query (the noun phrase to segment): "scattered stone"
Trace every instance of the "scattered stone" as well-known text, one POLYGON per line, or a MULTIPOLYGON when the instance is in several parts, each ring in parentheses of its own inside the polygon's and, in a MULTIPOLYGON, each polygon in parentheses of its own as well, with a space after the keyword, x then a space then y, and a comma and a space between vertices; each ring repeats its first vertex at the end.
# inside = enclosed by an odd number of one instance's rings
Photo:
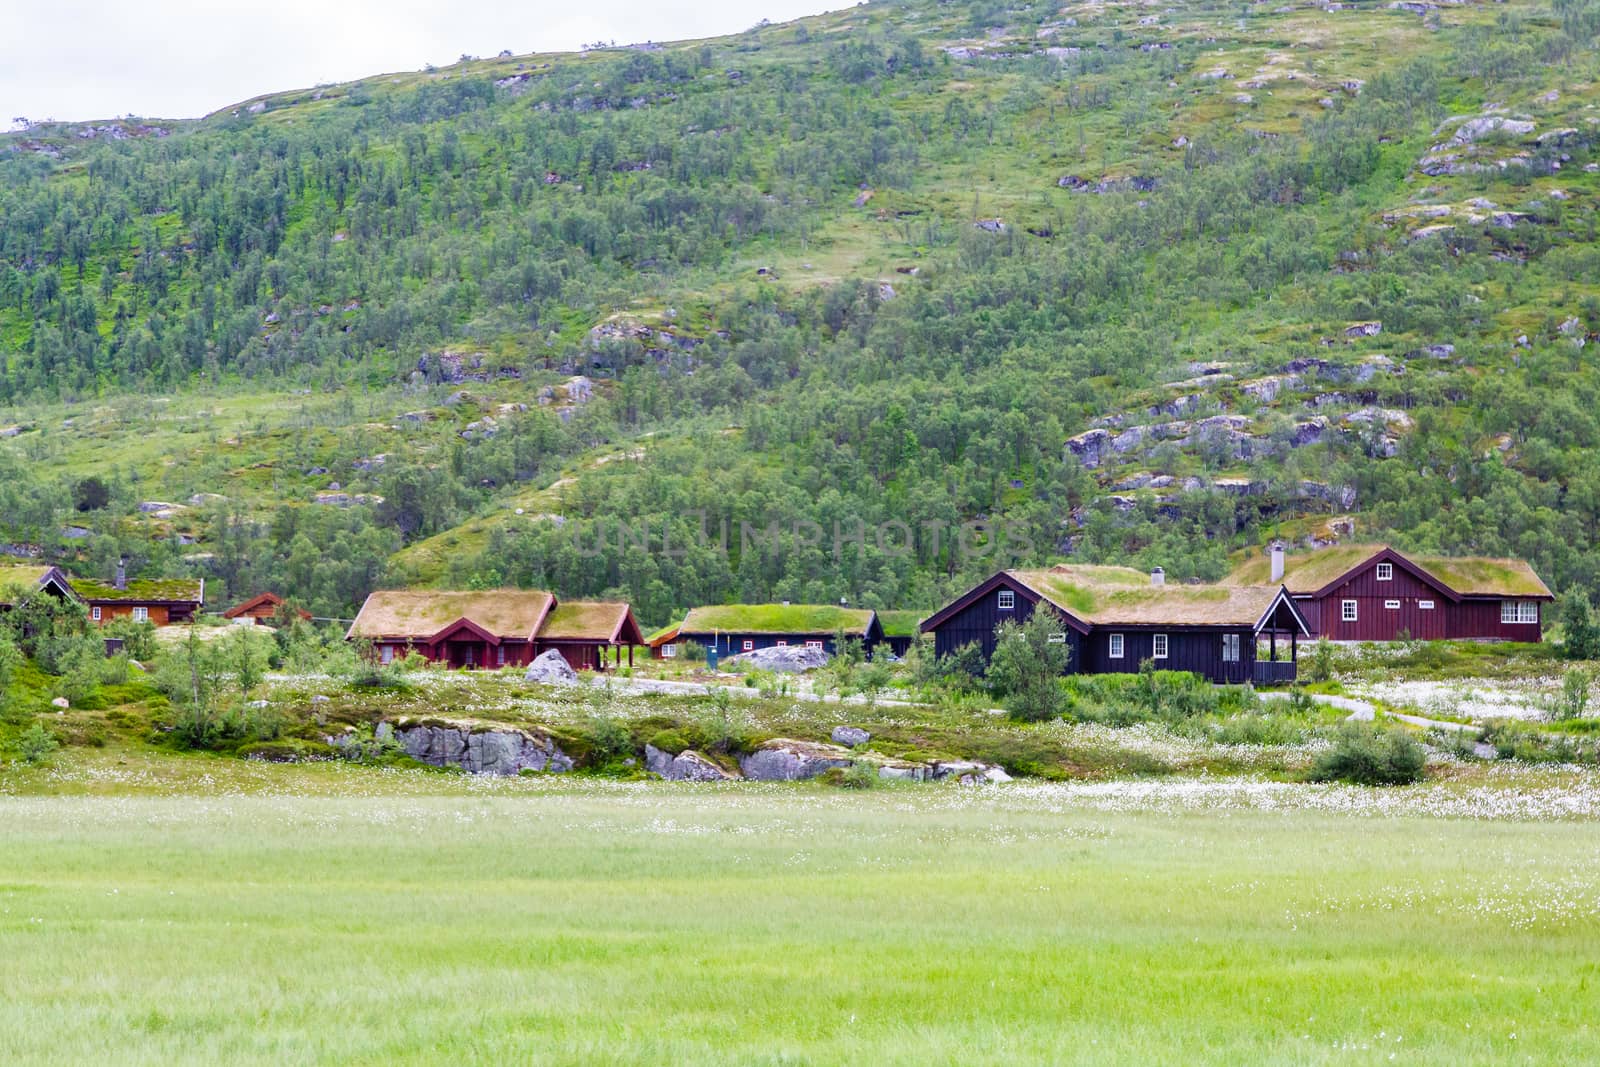
POLYGON ((786 645, 759 649, 729 657, 723 660, 724 669, 735 672, 744 668, 767 670, 785 673, 798 673, 818 668, 826 665, 830 657, 822 648, 802 645, 786 645))
POLYGON ((436 766, 457 766, 473 774, 514 775, 523 770, 563 772, 573 769, 573 761, 549 738, 510 728, 486 729, 469 725, 421 725, 408 728, 402 725, 397 728, 397 736, 408 754, 417 761, 436 766))
POLYGON ((871 734, 866 730, 855 726, 841 725, 833 728, 831 732, 831 740, 837 744, 852 748, 866 744, 871 739, 871 734))
POLYGON ((738 775, 731 773, 700 753, 688 749, 675 755, 646 744, 645 749, 645 768, 667 780, 678 781, 722 781, 736 779, 738 775))
POLYGON ((847 768, 854 762, 848 750, 837 745, 780 738, 775 738, 764 743, 754 752, 741 757, 739 761, 744 775, 751 780, 782 781, 809 779, 834 768, 847 768))
POLYGON ((67 697, 54 697, 51 702, 52 706, 61 709, 66 709, 70 707, 70 703, 67 697))

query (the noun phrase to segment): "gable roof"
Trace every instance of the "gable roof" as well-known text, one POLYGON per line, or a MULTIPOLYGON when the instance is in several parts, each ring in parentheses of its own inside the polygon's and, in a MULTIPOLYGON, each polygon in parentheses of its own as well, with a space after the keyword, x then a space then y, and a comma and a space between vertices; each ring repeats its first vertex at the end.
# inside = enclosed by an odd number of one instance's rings
POLYGON ((689 611, 680 627, 682 634, 744 633, 830 635, 842 631, 849 636, 866 637, 877 623, 877 613, 869 609, 855 609, 826 605, 763 604, 759 605, 722 605, 693 608, 689 611))
POLYGON ((1082 633, 1095 626, 1260 627, 1281 604, 1287 605, 1298 627, 1306 631, 1305 621, 1281 585, 1152 584, 1149 574, 1128 567, 1062 564, 1046 569, 1001 571, 922 623, 922 630, 931 630, 981 596, 1001 586, 1020 587, 1034 599, 1043 600, 1065 615, 1069 624, 1082 633))
POLYGON ((540 640, 578 640, 614 643, 644 644, 644 638, 632 614, 630 605, 623 602, 562 601, 550 612, 537 634, 540 640))
POLYGON ((425 641, 463 618, 485 631, 504 638, 531 640, 555 605, 555 597, 547 592, 535 590, 498 589, 481 591, 396 590, 376 591, 368 596, 347 634, 351 638, 390 638, 425 641))
MULTIPOLYGON (((1458 557, 1404 554, 1385 544, 1343 544, 1305 551, 1290 551, 1285 554, 1284 583, 1293 595, 1318 595, 1342 583, 1347 576, 1382 558, 1391 560, 1453 597, 1519 597, 1554 600, 1553 595, 1527 562, 1515 559, 1483 557, 1458 557)), ((1265 553, 1242 564, 1223 580, 1224 585, 1254 584, 1266 580, 1270 574, 1270 555, 1265 553)))
POLYGON ((204 602, 204 578, 133 579, 125 582, 125 587, 120 589, 111 583, 73 577, 71 584, 74 591, 86 601, 106 603, 192 604, 198 606, 204 602))
POLYGON ((15 563, 11 564, 0 564, 0 593, 13 588, 27 590, 53 588, 62 595, 74 599, 78 598, 69 578, 60 568, 52 565, 15 563))
MULTIPOLYGON (((284 598, 270 591, 261 593, 230 608, 222 613, 224 618, 233 619, 264 606, 275 610, 285 604, 284 598)), ((303 619, 312 619, 311 614, 303 609, 297 609, 296 614, 303 619)))
POLYGON ((644 643, 652 648, 658 648, 665 644, 676 640, 679 634, 680 624, 674 623, 663 627, 653 632, 645 638, 644 643))
POLYGON ((920 622, 930 613, 918 610, 885 610, 877 613, 885 635, 889 637, 912 637, 917 633, 920 622))

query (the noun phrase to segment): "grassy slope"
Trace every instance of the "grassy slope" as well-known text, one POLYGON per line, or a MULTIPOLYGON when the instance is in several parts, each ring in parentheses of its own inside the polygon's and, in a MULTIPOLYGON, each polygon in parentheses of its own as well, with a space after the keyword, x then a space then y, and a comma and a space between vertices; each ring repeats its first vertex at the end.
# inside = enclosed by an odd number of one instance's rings
MULTIPOLYGON (((1046 793, 943 791, 855 796, 795 790, 572 786, 536 784, 519 795, 321 800, 278 796, 115 800, 7 799, 0 808, 11 830, 0 858, 0 937, 9 990, 0 1005, 0 1049, 9 1063, 418 1062, 946 1062, 958 1048, 1013 1062, 1139 1063, 1184 1062, 1585 1063, 1600 1054, 1589 1011, 1595 968, 1594 826, 1256 812, 1217 817, 1062 810, 1046 793)), ((298 772, 272 769, 287 789, 298 772)))

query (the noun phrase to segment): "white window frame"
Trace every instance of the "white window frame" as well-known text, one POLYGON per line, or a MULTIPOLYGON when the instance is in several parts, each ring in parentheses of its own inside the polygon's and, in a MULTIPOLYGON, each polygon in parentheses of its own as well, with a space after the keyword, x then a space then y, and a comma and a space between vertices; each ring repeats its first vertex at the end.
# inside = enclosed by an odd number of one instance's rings
POLYGON ((1539 622, 1539 610, 1537 602, 1529 601, 1503 600, 1501 604, 1501 623, 1506 625, 1535 624, 1539 622))
POLYGON ((676 658, 677 654, 677 644, 674 642, 668 642, 661 645, 663 658, 676 658))
POLYGON ((1417 604, 1419 610, 1434 610, 1435 606, 1435 602, 1429 598, 1424 600, 1419 600, 1417 604))
POLYGON ((1384 608, 1387 610, 1399 610, 1401 607, 1401 601, 1397 599, 1387 599, 1384 603, 1384 608))
POLYGON ((1341 622, 1349 623, 1358 621, 1358 601, 1351 599, 1341 600, 1341 622))
POLYGON ((1124 658, 1125 648, 1124 635, 1120 633, 1113 633, 1109 635, 1109 641, 1108 656, 1112 659, 1120 659, 1124 658))
POLYGON ((785 647, 789 644, 786 639, 777 639, 775 642, 775 647, 785 647))
POLYGON ((1228 663, 1240 663, 1242 642, 1239 633, 1224 633, 1222 637, 1222 661, 1228 663))
POLYGON ((1050 644, 1066 644, 1066 634, 1062 632, 1048 634, 1047 641, 1050 644))
POLYGON ((149 621, 149 611, 148 607, 142 606, 136 606, 132 608, 132 618, 134 622, 145 622, 149 621))
POLYGON ((1164 660, 1169 658, 1169 636, 1163 632, 1152 635, 1152 658, 1156 660, 1164 660))
POLYGON ((1388 562, 1381 562, 1376 565, 1376 580, 1382 582, 1392 581, 1393 577, 1393 564, 1388 562))
POLYGON ((997 603, 997 608, 1001 611, 1012 611, 1015 607, 1015 593, 1011 590, 1000 590, 998 594, 997 603))
POLYGON ((746 639, 742 641, 742 651, 754 651, 754 642, 750 639, 746 639))
POLYGON ((384 644, 379 646, 379 660, 381 664, 388 664, 392 662, 394 658, 394 649, 392 645, 384 644))
POLYGON ((805 647, 820 649, 824 648, 824 642, 819 639, 808 639, 805 643, 805 647))
POLYGON ((496 658, 497 666, 501 667, 505 666, 506 661, 504 645, 496 645, 496 658))
POLYGON ((102 608, 99 606, 93 606, 91 609, 91 616, 92 620, 97 622, 102 621, 102 608))

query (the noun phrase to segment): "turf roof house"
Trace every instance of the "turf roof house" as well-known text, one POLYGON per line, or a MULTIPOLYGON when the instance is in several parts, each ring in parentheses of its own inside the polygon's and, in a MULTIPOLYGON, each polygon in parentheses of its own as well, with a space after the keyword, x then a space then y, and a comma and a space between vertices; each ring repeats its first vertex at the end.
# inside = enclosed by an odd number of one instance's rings
POLYGON ((869 655, 885 636, 877 614, 874 610, 822 605, 764 604, 710 606, 691 609, 678 628, 677 641, 693 641, 724 656, 766 648, 791 645, 818 647, 831 655, 837 652, 836 641, 838 635, 859 640, 869 655))
MULTIPOLYGON (((272 592, 263 592, 224 611, 222 617, 243 624, 266 625, 276 620, 280 611, 286 603, 282 597, 272 592)), ((294 612, 300 619, 308 621, 313 618, 309 611, 294 608, 294 612)))
POLYGON ((1415 639, 1469 639, 1537 642, 1542 640, 1542 607, 1555 598, 1528 563, 1520 560, 1478 557, 1450 557, 1403 554, 1386 545, 1339 545, 1310 551, 1287 553, 1277 544, 1264 555, 1247 562, 1226 579, 1224 584, 1250 584, 1262 581, 1282 581, 1295 599, 1314 634, 1331 640, 1394 641, 1405 635, 1415 639))
POLYGON ((162 626, 192 622, 204 605, 204 578, 145 579, 127 580, 124 563, 119 562, 113 580, 109 583, 85 579, 71 579, 73 591, 89 606, 91 621, 103 624, 116 619, 130 619, 162 626))
POLYGON ((561 602, 551 593, 534 590, 501 589, 478 591, 393 590, 370 593, 347 634, 347 639, 370 641, 378 661, 386 663, 411 651, 452 668, 493 668, 526 665, 543 652, 556 648, 574 669, 605 670, 607 653, 619 662, 624 645, 631 665, 633 647, 644 641, 627 603, 561 602))
POLYGON ((15 599, 23 599, 37 591, 43 591, 62 600, 75 600, 80 599, 72 588, 70 579, 59 567, 48 565, 10 564, 0 566, 0 609, 13 607, 15 599))
POLYGON ((921 621, 927 616, 929 612, 914 610, 885 610, 878 613, 884 633, 884 639, 895 656, 902 657, 906 655, 918 634, 921 621))
POLYGON ((997 627, 1006 620, 1025 622, 1041 604, 1053 608, 1064 620, 1059 640, 1070 647, 1068 672, 1090 674, 1136 672, 1147 659, 1157 668, 1193 672, 1214 682, 1269 684, 1294 680, 1299 638, 1310 635, 1304 619, 1283 585, 1238 585, 1167 584, 1159 567, 1151 574, 1116 566, 1058 565, 1046 570, 1005 570, 994 575, 925 620, 920 629, 934 635, 935 653, 943 657, 970 643, 980 646, 985 663, 994 652, 997 627), (1259 656, 1258 642, 1266 636, 1266 658, 1259 656))

